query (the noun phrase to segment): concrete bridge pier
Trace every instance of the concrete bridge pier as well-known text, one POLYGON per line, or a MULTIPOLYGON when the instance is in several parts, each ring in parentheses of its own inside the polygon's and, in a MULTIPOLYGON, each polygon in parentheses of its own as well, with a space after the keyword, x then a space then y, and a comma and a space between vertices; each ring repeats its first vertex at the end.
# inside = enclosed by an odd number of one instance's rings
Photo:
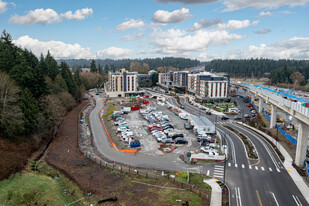
POLYGON ((259 98, 259 113, 262 113, 263 107, 263 98, 259 98))
POLYGON ((271 129, 275 127, 277 118, 277 108, 278 110, 277 106, 276 106, 272 104, 271 118, 270 123, 270 127, 271 129))
POLYGON ((308 139, 309 129, 309 125, 306 124, 300 121, 299 120, 298 129, 298 133, 297 146, 296 150, 295 163, 296 165, 301 167, 304 166, 304 162, 306 158, 307 143, 308 139))

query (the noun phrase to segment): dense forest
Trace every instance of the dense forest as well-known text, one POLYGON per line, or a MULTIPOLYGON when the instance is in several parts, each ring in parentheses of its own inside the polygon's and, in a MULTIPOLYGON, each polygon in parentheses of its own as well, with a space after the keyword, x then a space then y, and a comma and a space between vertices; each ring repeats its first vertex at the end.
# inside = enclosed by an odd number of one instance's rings
POLYGON ((41 55, 39 59, 30 51, 26 49, 21 49, 13 44, 11 36, 4 31, 1 36, 0 41, 0 137, 13 140, 17 137, 29 139, 36 137, 37 142, 44 136, 49 136, 59 124, 66 111, 68 111, 79 101, 80 101, 85 90, 84 84, 89 88, 95 86, 96 83, 102 81, 101 75, 90 73, 86 75, 81 75, 78 71, 73 74, 66 63, 62 61, 59 65, 49 52, 45 56, 41 55))
POLYGON ((298 70, 304 70, 309 69, 309 61, 303 60, 281 60, 261 59, 245 59, 241 60, 213 60, 206 64, 206 69, 207 71, 226 72, 230 73, 232 77, 236 76, 237 77, 255 77, 259 78, 264 77, 268 77, 270 73, 274 70, 281 69, 285 67, 292 67, 298 70))
MULTIPOLYGON (((203 64, 204 65, 205 63, 195 60, 184 58, 163 57, 165 58, 156 58, 134 59, 122 59, 118 60, 108 59, 96 59, 95 61, 97 65, 107 65, 112 70, 118 68, 124 68, 129 69, 130 67, 131 62, 136 62, 142 64, 146 64, 148 65, 150 69, 156 69, 159 67, 169 66, 177 68, 183 71, 186 67, 187 68, 198 66, 203 64)), ((66 60, 59 60, 59 62, 64 61, 71 67, 84 67, 89 68, 92 61, 93 60, 81 59, 70 59, 66 60)))

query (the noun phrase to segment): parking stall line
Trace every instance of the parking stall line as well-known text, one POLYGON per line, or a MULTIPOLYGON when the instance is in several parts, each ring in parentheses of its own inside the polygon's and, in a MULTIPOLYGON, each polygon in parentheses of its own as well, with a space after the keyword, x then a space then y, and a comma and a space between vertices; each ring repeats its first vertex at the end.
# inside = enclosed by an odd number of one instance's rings
POLYGON ((255 169, 258 170, 258 168, 259 167, 255 166, 255 169))
POLYGON ((262 171, 264 171, 264 167, 261 167, 262 171))
POLYGON ((245 166, 246 165, 242 164, 242 168, 245 168, 245 166))
POLYGON ((235 165, 236 169, 238 166, 236 163, 235 165))
POLYGON ((272 168, 269 168, 269 171, 272 171, 272 168))
POLYGON ((253 166, 249 165, 249 169, 252 169, 252 167, 253 166))

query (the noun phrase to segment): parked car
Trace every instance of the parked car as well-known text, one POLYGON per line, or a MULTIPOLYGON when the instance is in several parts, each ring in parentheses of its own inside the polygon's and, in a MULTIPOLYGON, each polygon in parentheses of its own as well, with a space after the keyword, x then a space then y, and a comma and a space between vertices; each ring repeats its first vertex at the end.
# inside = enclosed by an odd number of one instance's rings
POLYGON ((188 130, 193 128, 192 127, 189 123, 188 123, 184 123, 184 128, 188 130))
POLYGON ((206 113, 207 115, 211 115, 212 114, 211 111, 207 110, 206 113))
POLYGON ((212 149, 208 146, 204 146, 200 148, 201 151, 205 153, 209 153, 212 149))
POLYGON ((244 118, 246 118, 246 119, 251 117, 247 114, 244 114, 244 118))
POLYGON ((179 133, 170 133, 169 132, 168 137, 174 139, 180 137, 184 137, 184 135, 179 133))
POLYGON ((139 140, 135 140, 130 142, 130 147, 140 147, 140 145, 141 145, 139 140))
POLYGON ((114 122, 115 127, 116 126, 120 124, 127 124, 127 122, 123 120, 118 121, 114 122))
POLYGON ((175 144, 186 144, 189 142, 186 140, 182 137, 177 137, 175 140, 175 144))
POLYGON ((162 141, 160 142, 165 143, 173 143, 173 141, 169 138, 164 138, 160 140, 162 141))
POLYGON ((222 120, 228 120, 230 118, 226 116, 222 116, 221 119, 222 120))
POLYGON ((180 107, 181 109, 185 109, 185 108, 182 104, 180 107))
POLYGON ((236 120, 242 120, 242 117, 241 116, 237 116, 233 119, 236 120))
POLYGON ((257 114, 253 113, 252 112, 251 117, 255 117, 256 115, 257 114))

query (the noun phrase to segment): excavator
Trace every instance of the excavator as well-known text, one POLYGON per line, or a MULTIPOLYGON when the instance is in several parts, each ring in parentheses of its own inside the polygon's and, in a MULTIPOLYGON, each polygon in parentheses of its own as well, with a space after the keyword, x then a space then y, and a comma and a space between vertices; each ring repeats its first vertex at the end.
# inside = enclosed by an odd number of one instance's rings
POLYGON ((101 87, 104 85, 104 81, 100 86, 97 84, 96 93, 96 95, 99 95, 101 87))

